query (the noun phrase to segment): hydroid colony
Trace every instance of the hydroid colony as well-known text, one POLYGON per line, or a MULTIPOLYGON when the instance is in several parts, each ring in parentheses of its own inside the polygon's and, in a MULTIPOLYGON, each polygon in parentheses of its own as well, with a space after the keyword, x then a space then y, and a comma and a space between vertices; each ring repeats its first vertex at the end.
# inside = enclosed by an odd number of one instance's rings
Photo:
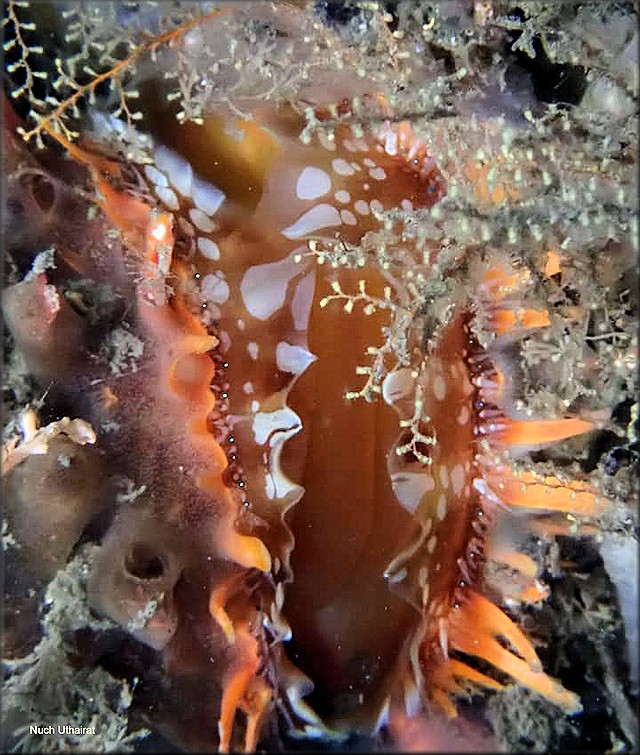
MULTIPOLYGON (((584 286, 571 302, 585 247, 606 249, 622 274, 633 264, 623 219, 603 209, 609 201, 630 204, 631 179, 622 167, 604 172, 596 157, 566 144, 577 139, 566 111, 556 109, 510 122, 467 96, 456 104, 468 118, 465 132, 447 122, 447 93, 457 81, 489 74, 468 64, 415 88, 437 63, 424 52, 427 42, 446 48, 446 20, 436 12, 423 21, 420 37, 402 45, 413 18, 404 5, 393 18, 374 5, 360 8, 371 58, 363 63, 345 31, 333 31, 308 8, 254 4, 226 7, 119 4, 62 9, 58 18, 16 1, 8 3, 10 74, 25 77, 13 91, 30 103, 23 117, 8 108, 5 136, 11 190, 21 208, 33 209, 32 243, 51 246, 5 294, 4 317, 30 372, 47 393, 38 413, 22 413, 22 437, 9 438, 3 459, 25 584, 45 585, 81 543, 95 542, 82 581, 89 610, 134 641, 159 681, 144 716, 151 726, 188 749, 255 749, 277 719, 285 732, 325 739, 375 732, 406 716, 455 716, 460 697, 521 683, 572 715, 582 710, 579 697, 544 669, 533 643, 504 608, 542 603, 548 594, 535 561, 524 552, 520 511, 537 533, 574 532, 583 520, 624 519, 629 511, 582 471, 530 460, 529 452, 577 437, 575 448, 608 422, 617 391, 632 381, 635 362, 622 306, 608 353, 617 363, 604 368, 601 351, 568 367, 583 369, 549 401, 537 363, 557 379, 558 361, 521 356, 591 325, 584 286), (31 528, 49 499, 55 500, 55 544, 41 566, 31 528), (65 43, 77 52, 64 60, 28 38, 44 22, 66 25, 65 43), (552 191, 573 207, 578 188, 561 183, 568 165, 584 173, 590 199, 572 215, 552 207, 552 191), (127 17, 130 32, 101 49, 114 25, 127 17), (506 566, 510 578, 501 586, 490 580, 496 565, 506 566), (407 104, 431 116, 411 127, 407 104), (36 175, 49 186, 50 196, 24 178, 36 175), (407 65, 411 44, 423 58, 407 65)), ((474 4, 471 17, 484 41, 509 25, 491 4, 474 4)), ((600 301, 619 281, 593 283, 600 301)), ((51 540, 49 523, 37 528, 51 540)))

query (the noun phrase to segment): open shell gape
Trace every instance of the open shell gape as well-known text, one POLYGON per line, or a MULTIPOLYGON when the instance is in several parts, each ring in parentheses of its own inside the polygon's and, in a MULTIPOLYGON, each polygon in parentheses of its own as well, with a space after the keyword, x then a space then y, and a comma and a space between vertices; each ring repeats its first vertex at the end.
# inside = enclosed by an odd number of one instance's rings
POLYGON ((7 500, 6 745, 43 750, 49 722, 68 749, 134 749, 148 736, 187 751, 283 749, 297 739, 340 748, 361 737, 393 749, 439 750, 458 740, 473 751, 524 747, 504 726, 504 699, 540 706, 554 724, 542 748, 558 749, 565 732, 583 732, 593 696, 570 656, 565 581, 579 578, 588 554, 607 574, 610 627, 589 618, 594 634, 622 629, 599 662, 618 652, 621 671, 600 673, 612 703, 600 735, 608 748, 633 745, 630 702, 638 691, 626 602, 613 586, 629 566, 635 518, 632 471, 636 456, 637 291, 630 283, 636 263, 632 223, 637 135, 630 126, 638 82, 623 61, 633 59, 634 13, 621 7, 608 19, 567 10, 555 37, 551 19, 521 3, 359 4, 176 3, 170 13, 155 3, 36 4, 8 1, 4 157, 7 191, 7 283, 2 303, 9 343, 3 481, 7 500), (616 21, 617 66, 596 43, 616 21), (545 93, 541 70, 563 82, 563 103, 545 93))

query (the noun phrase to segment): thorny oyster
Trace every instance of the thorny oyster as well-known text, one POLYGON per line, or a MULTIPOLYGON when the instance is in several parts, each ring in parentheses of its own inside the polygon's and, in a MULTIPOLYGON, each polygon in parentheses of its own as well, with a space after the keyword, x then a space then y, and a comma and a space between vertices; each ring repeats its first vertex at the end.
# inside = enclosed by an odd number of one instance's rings
MULTIPOLYGON (((350 736, 390 737, 390 746, 440 749, 445 717, 480 710, 485 690, 532 690, 558 709, 557 722, 582 710, 586 692, 559 657, 553 671, 541 640, 555 622, 545 614, 555 579, 601 540, 606 563, 614 534, 631 532, 633 488, 619 459, 635 457, 635 267, 636 135, 630 127, 638 81, 631 70, 638 39, 628 7, 616 5, 609 21, 576 5, 554 37, 552 10, 541 4, 466 3, 316 6, 123 3, 33 6, 14 0, 7 4, 8 99, 4 129, 9 283, 2 305, 17 359, 44 395, 17 395, 4 450, 7 564, 8 745, 49 747, 28 725, 71 724, 67 745, 136 748, 141 724, 185 750, 270 748, 293 736, 343 744, 350 736), (41 690, 53 656, 79 689, 104 684, 109 724, 88 743, 92 704, 48 700, 41 690), (602 40, 611 29, 623 61, 613 63, 602 40), (558 78, 553 96, 539 81, 544 67, 558 78), (37 610, 45 594, 44 637, 38 642, 37 610), (64 610, 65 585, 75 612, 64 610)), ((601 680, 614 704, 607 734, 610 747, 634 746, 634 720, 618 672, 603 649, 601 680)), ((488 705, 498 736, 505 728, 498 715, 500 693, 488 705)), ((491 747, 491 737, 477 735, 474 748, 491 747)))

